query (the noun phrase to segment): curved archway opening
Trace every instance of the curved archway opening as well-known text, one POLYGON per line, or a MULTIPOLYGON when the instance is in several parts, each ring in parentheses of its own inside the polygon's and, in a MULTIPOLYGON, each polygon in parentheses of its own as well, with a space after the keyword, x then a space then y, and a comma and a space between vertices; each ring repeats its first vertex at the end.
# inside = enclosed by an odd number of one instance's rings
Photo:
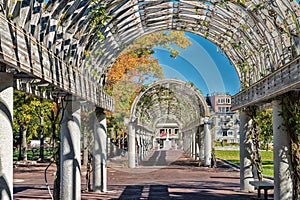
POLYGON ((201 153, 196 152, 196 136, 197 134, 199 145, 199 152, 200 152, 200 147, 207 149, 201 160, 204 160, 206 166, 209 164, 211 156, 211 138, 208 127, 208 117, 211 115, 205 99, 197 88, 190 83, 174 79, 164 79, 151 84, 136 97, 132 105, 130 115, 128 147, 129 161, 129 167, 135 167, 135 139, 132 138, 138 138, 138 159, 143 160, 144 150, 145 147, 147 151, 152 150, 147 146, 142 145, 151 143, 151 148, 167 150, 175 150, 182 149, 185 151, 190 151, 192 147, 191 155, 195 156, 201 153), (203 142, 210 147, 204 147, 203 142), (193 144, 191 147, 191 140, 193 144))

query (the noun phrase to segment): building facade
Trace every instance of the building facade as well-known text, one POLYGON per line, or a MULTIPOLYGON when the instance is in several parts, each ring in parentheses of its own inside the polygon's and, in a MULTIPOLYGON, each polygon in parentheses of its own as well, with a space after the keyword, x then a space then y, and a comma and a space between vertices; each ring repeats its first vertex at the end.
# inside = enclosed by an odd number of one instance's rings
POLYGON ((212 123, 212 133, 214 141, 226 142, 229 143, 239 143, 239 112, 231 110, 231 95, 227 94, 219 94, 215 93, 210 96, 207 96, 207 102, 211 109, 212 123))

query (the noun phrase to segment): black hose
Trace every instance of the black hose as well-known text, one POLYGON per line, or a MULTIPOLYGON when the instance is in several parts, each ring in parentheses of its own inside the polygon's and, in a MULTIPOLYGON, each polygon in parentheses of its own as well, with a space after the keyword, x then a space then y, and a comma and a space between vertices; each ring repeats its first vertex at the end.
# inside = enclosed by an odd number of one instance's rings
POLYGON ((51 160, 47 167, 45 168, 44 173, 44 178, 46 186, 48 190, 48 192, 50 195, 52 200, 53 200, 53 196, 51 192, 50 187, 48 183, 47 177, 47 173, 46 175, 48 169, 51 165, 53 163, 52 160, 51 158, 51 160))

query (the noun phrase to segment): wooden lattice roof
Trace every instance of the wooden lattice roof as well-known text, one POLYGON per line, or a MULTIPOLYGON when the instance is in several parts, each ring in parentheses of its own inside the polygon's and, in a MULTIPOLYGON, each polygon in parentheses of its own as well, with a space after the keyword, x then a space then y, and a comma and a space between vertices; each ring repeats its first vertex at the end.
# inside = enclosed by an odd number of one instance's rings
POLYGON ((277 81, 276 76, 282 76, 280 70, 288 67, 295 71, 294 66, 290 63, 299 57, 299 36, 300 8, 298 0, 170 0, 113 0, 101 1, 79 0, 51 0, 46 3, 40 0, 6 1, 0 1, 1 9, 0 19, 1 23, 1 62, 28 75, 48 83, 66 92, 71 93, 88 100, 99 106, 105 106, 111 110, 112 102, 108 104, 101 102, 111 98, 103 93, 100 101, 97 91, 103 84, 108 69, 122 50, 135 39, 159 30, 182 30, 191 32, 204 37, 216 44, 228 57, 236 69, 240 79, 243 91, 233 102, 236 108, 277 95, 282 87, 294 89, 299 87, 299 75, 291 81, 281 81, 285 84, 277 88, 265 79, 271 79, 277 81), (104 26, 95 31, 90 25, 94 15, 91 11, 100 6, 103 7, 109 17, 105 22, 104 26), (259 87, 276 88, 276 91, 268 91, 255 95, 259 81, 259 87), (99 41, 99 30, 105 37, 104 42, 99 41), (87 64, 87 52, 90 56, 90 64, 87 64), (250 98, 244 98, 247 94, 250 98))

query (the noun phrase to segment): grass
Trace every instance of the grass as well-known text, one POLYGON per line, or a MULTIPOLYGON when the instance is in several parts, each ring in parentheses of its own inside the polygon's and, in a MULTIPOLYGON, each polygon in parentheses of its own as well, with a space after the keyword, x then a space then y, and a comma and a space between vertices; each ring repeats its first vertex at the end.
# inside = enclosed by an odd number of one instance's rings
MULTIPOLYGON (((32 152, 32 150, 28 150, 27 152, 27 156, 28 160, 37 160, 39 157, 39 149, 36 149, 35 153, 32 152)), ((17 149, 15 152, 14 150, 13 156, 13 160, 16 160, 14 161, 18 160, 19 152, 17 149)), ((48 151, 44 150, 44 156, 50 156, 52 155, 52 151, 48 151)))
MULTIPOLYGON (((263 174, 267 176, 274 176, 273 165, 273 151, 261 151, 262 163, 263 170, 263 174)), ((216 153, 216 157, 227 160, 237 165, 240 165, 240 154, 239 150, 216 150, 215 153, 216 153)))

